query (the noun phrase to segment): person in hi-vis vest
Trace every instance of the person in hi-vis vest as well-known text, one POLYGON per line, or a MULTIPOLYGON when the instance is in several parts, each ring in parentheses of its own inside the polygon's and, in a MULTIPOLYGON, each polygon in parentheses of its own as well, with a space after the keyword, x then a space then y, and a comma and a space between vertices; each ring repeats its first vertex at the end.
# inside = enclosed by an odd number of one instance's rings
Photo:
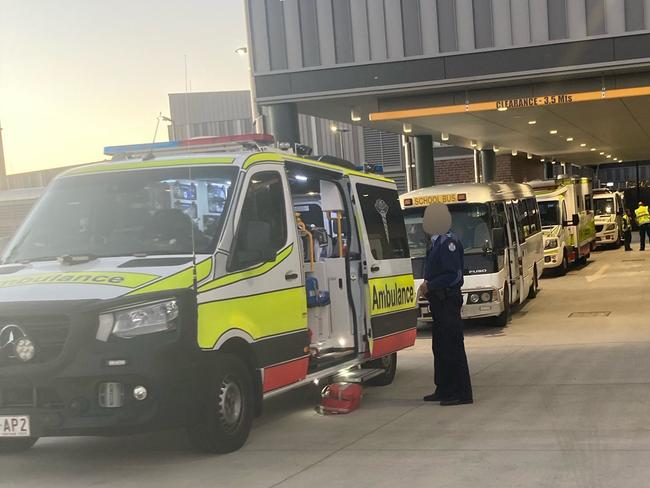
POLYGON ((640 250, 643 251, 645 250, 645 241, 647 236, 650 241, 650 213, 647 205, 640 201, 638 207, 635 212, 637 223, 639 227, 640 245, 640 250))

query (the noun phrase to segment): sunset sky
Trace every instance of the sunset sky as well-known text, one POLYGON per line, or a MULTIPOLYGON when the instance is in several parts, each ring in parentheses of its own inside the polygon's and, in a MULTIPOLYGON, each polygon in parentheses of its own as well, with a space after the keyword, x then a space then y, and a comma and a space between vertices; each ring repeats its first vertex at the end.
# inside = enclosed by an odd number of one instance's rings
MULTIPOLYGON (((103 146, 151 141, 158 113, 168 114, 168 93, 185 91, 184 55, 188 55, 188 70, 193 92, 249 88, 247 59, 234 55, 235 49, 246 44, 243 0, 185 0, 181 1, 125 0, 98 1, 94 0, 0 0, 0 114, 8 173, 15 173, 103 159, 103 146)), ((166 129, 161 131, 158 140, 167 140, 166 129)))

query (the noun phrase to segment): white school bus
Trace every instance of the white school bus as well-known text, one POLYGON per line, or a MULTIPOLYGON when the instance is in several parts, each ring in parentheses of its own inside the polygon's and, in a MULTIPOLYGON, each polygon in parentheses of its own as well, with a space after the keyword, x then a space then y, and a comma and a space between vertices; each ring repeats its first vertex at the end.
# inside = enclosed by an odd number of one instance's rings
MULTIPOLYGON (((404 211, 416 285, 422 281, 426 253, 429 241, 422 228, 423 213, 426 207, 435 202, 447 204, 452 216, 452 230, 464 245, 465 257, 462 318, 467 319, 493 317, 498 326, 505 326, 509 318, 511 306, 536 296, 544 262, 543 243, 538 207, 531 187, 524 184, 491 183, 487 184, 471 184, 443 185, 426 188, 404 194, 400 198, 404 211)), ((420 299, 420 320, 432 320, 426 300, 420 299)))

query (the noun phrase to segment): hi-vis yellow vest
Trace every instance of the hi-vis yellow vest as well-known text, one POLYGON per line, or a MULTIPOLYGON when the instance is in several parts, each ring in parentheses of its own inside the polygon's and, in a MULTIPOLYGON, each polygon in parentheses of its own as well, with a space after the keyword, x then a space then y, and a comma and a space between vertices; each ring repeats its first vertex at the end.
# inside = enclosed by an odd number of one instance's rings
POLYGON ((635 211, 636 216, 638 225, 650 224, 650 213, 648 209, 648 206, 642 205, 644 206, 639 206, 635 211))

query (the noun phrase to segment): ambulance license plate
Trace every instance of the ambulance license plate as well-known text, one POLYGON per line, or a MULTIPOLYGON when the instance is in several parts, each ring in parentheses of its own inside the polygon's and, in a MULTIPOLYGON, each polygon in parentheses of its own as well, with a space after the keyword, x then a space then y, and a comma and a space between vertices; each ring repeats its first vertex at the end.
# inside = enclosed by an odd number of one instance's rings
POLYGON ((31 437, 30 420, 29 416, 0 416, 0 438, 13 437, 31 437))

